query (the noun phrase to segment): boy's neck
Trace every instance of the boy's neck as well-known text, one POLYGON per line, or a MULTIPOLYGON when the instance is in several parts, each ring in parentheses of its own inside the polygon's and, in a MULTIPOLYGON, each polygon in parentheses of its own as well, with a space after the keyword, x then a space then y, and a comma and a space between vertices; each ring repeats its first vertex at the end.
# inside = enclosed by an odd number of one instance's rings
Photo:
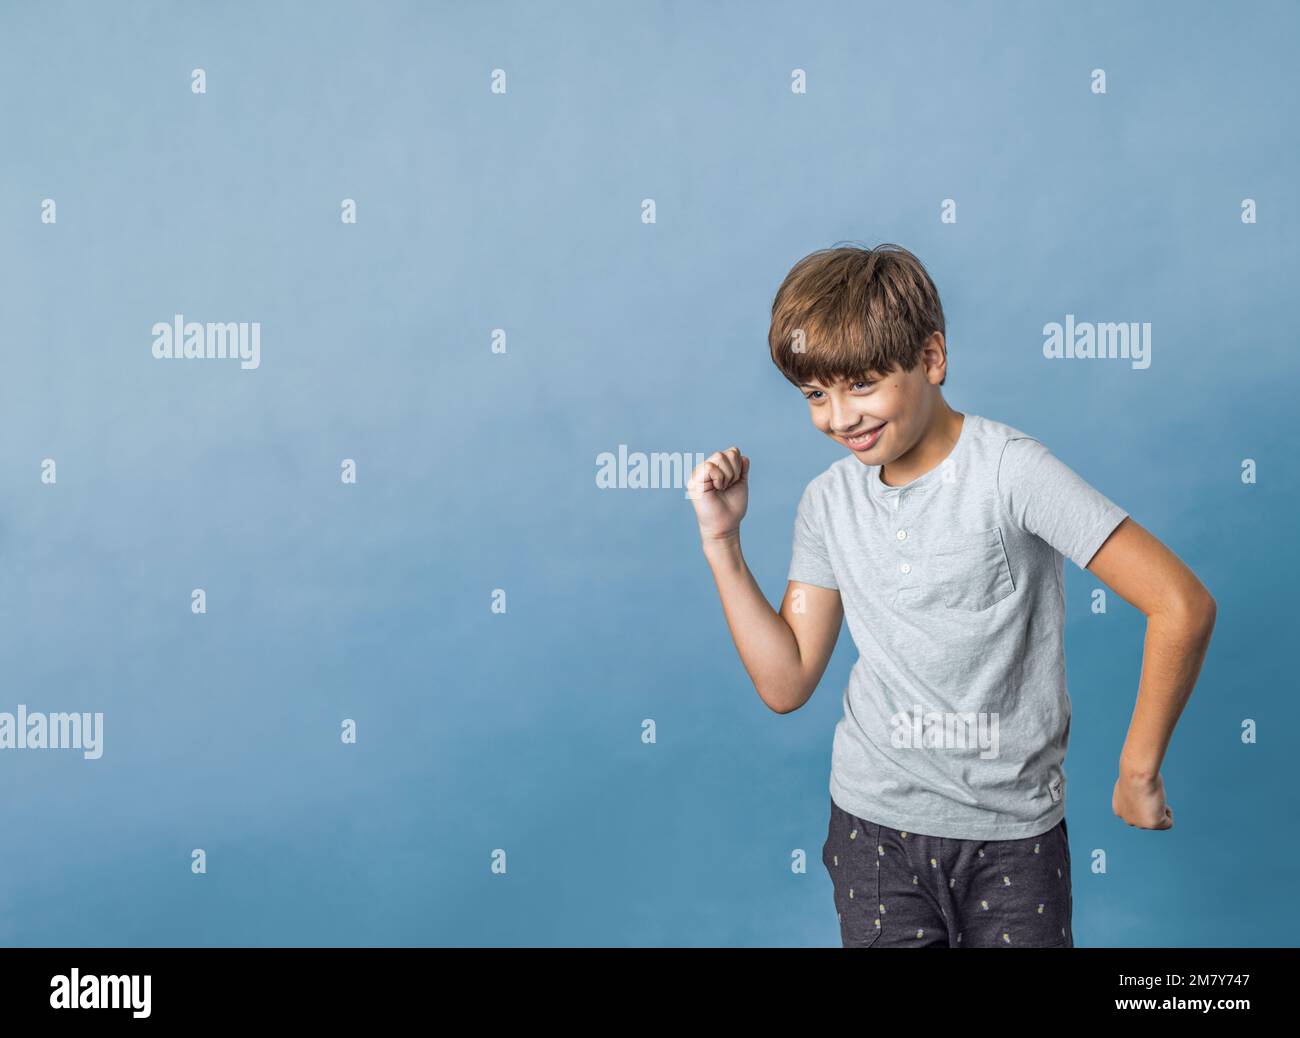
POLYGON ((888 486, 900 486, 909 483, 935 468, 951 454, 961 434, 967 416, 954 410, 945 404, 943 410, 918 442, 905 454, 883 466, 880 471, 881 482, 888 486))

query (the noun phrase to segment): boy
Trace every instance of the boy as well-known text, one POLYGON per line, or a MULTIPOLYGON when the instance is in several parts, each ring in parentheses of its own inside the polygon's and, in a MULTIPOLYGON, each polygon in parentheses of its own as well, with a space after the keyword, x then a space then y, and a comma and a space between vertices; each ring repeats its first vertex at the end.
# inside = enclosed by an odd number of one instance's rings
POLYGON ((1063 764, 1071 719, 1063 651, 1063 556, 1087 570, 1148 617, 1137 705, 1120 757, 1111 810, 1133 827, 1168 830, 1173 823, 1159 771, 1170 737, 1199 672, 1216 618, 1215 599, 1175 555, 1031 436, 997 421, 950 409, 940 389, 946 378, 945 324, 938 293, 920 261, 904 248, 821 249, 795 264, 776 295, 768 341, 775 364, 806 398, 813 424, 849 452, 808 484, 797 509, 788 585, 779 613, 768 604, 741 555, 738 527, 747 507, 749 460, 735 447, 713 454, 694 470, 688 489, 731 634, 760 699, 778 714, 796 710, 810 698, 826 669, 845 616, 860 656, 850 675, 833 741, 830 822, 822 859, 831 877, 844 947, 1072 947, 1072 903, 1063 764))

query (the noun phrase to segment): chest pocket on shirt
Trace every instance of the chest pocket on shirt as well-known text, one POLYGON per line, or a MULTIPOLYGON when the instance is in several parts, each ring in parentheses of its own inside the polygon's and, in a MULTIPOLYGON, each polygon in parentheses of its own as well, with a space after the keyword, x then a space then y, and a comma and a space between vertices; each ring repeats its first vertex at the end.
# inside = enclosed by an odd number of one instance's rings
POLYGON ((991 607, 1016 590, 1000 527, 996 526, 973 534, 966 534, 956 541, 948 541, 931 556, 930 568, 937 595, 947 608, 969 611, 981 611, 991 607))

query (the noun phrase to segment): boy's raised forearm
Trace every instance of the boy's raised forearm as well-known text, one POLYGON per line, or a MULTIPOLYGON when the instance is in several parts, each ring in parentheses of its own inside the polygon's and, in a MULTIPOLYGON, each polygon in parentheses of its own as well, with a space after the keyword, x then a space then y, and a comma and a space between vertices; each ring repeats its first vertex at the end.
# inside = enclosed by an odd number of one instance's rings
POLYGON ((703 550, 713 574, 731 635, 744 665, 759 696, 768 707, 779 713, 786 713, 796 709, 808 699, 808 692, 803 686, 804 674, 798 642, 791 628, 765 597, 744 560, 738 532, 718 538, 702 538, 703 550))
POLYGON ((705 556, 712 570, 732 638, 759 697, 773 710, 782 714, 798 708, 808 697, 798 641, 789 624, 767 601, 746 564, 740 549, 739 530, 748 505, 748 476, 750 461, 734 446, 724 451, 715 452, 697 466, 688 484, 688 494, 693 501, 705 556))

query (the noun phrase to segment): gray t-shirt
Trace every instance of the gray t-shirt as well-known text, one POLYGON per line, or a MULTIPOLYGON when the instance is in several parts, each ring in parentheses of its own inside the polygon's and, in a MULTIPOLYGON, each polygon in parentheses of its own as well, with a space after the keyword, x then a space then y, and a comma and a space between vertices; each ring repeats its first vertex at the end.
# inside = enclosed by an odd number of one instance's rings
POLYGON ((1064 771, 1071 710, 1065 674, 1063 555, 1082 569, 1127 513, 1074 473, 1038 440, 1000 422, 966 413, 957 444, 941 464, 899 488, 881 482, 879 467, 846 455, 809 483, 799 502, 788 579, 839 590, 858 657, 847 686, 833 744, 830 790, 834 802, 853 815, 907 832, 956 839, 1018 839, 1046 833, 1064 817, 1064 771))

